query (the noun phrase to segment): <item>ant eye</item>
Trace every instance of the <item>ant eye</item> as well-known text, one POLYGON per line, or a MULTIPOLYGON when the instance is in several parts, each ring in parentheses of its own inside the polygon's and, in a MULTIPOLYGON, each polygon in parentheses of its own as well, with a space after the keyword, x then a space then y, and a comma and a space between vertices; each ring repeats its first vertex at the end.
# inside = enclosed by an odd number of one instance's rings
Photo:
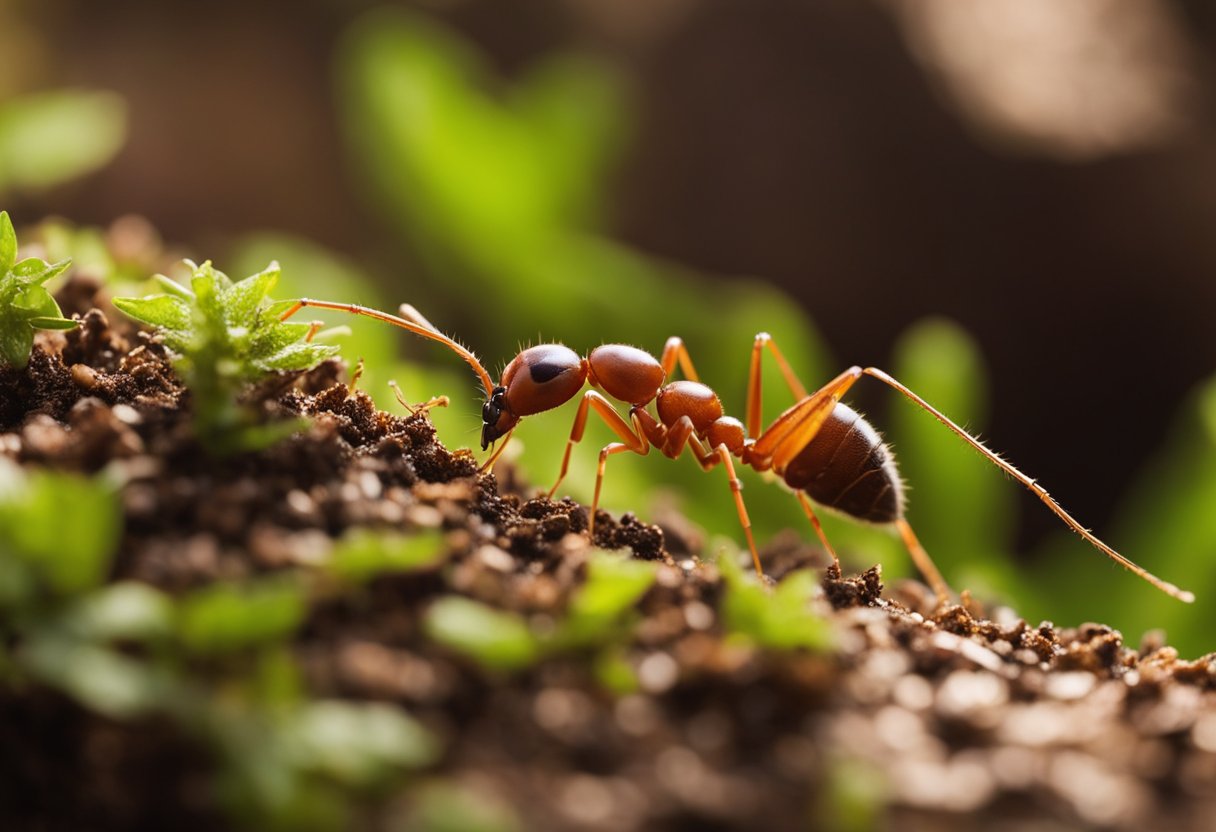
POLYGON ((494 411, 495 409, 491 402, 488 401, 483 404, 482 415, 483 422, 491 423, 497 419, 497 415, 494 411))

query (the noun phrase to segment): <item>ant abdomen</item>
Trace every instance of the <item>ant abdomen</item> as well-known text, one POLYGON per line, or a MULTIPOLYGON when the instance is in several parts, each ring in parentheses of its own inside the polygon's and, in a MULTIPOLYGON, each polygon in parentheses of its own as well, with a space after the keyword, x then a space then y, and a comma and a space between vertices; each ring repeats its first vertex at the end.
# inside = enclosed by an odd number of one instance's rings
POLYGON ((784 480, 792 488, 805 491, 814 502, 861 520, 876 523, 892 523, 903 516, 903 487, 891 452, 875 429, 859 414, 845 404, 837 403, 810 443, 790 461, 783 473, 784 480))

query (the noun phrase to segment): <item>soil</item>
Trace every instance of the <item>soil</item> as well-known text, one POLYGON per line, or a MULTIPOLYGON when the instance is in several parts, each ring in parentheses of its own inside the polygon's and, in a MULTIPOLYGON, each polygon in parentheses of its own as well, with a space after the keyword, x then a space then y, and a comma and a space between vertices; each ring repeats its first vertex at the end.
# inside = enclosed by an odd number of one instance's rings
MULTIPOLYGON (((0 450, 23 465, 120 474, 126 526, 112 578, 139 580, 173 592, 254 574, 315 568, 338 536, 355 527, 438 530, 447 550, 440 567, 377 578, 363 588, 316 598, 291 648, 313 696, 397 703, 443 739, 445 751, 431 772, 510 808, 527 830, 610 830, 866 828, 871 810, 884 828, 932 830, 1074 828, 1209 830, 1216 814, 1216 655, 1189 663, 1153 637, 1134 647, 1101 623, 1066 629, 1027 623, 1006 607, 987 610, 971 599, 938 610, 928 589, 915 581, 884 588, 880 566, 844 577, 797 534, 780 536, 761 552, 772 579, 813 568, 824 576, 814 606, 838 631, 832 651, 762 650, 725 637, 720 612, 724 584, 695 527, 673 515, 660 526, 600 513, 594 544, 659 563, 657 581, 642 599, 625 656, 639 683, 632 694, 608 693, 585 653, 556 654, 521 672, 491 671, 432 642, 419 623, 431 600, 452 592, 528 616, 536 628, 557 619, 584 578, 590 553, 585 506, 536 497, 507 470, 482 475, 471 452, 444 448, 424 414, 401 417, 378 411, 365 393, 348 390, 337 362, 266 382, 249 399, 270 414, 307 416, 309 429, 263 451, 216 459, 205 454, 190 433, 189 400, 155 339, 94 308, 96 287, 72 281, 61 294, 66 310, 84 318, 80 330, 40 335, 27 371, 0 370, 0 450)), ((165 720, 117 722, 94 715, 56 692, 0 692, 0 826, 6 829, 223 828, 228 822, 208 798, 209 753, 165 720)), ((412 803, 407 781, 400 793, 366 807, 366 828, 395 828, 412 803)))

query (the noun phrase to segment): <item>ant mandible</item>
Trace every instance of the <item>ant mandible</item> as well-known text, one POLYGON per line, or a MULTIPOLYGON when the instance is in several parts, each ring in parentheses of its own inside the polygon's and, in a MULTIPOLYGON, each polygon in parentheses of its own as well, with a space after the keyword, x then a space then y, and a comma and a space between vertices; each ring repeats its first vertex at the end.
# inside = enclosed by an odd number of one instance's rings
POLYGON ((491 470, 521 418, 556 408, 574 398, 587 383, 574 420, 558 477, 548 494, 551 498, 566 476, 572 448, 582 439, 588 415, 593 409, 622 441, 607 445, 600 451, 589 529, 592 536, 608 456, 625 452, 647 455, 652 446, 673 460, 688 449, 705 471, 724 466, 757 574, 764 575, 732 458, 758 471, 773 471, 791 488, 819 538, 838 568, 840 563, 815 513, 813 501, 867 523, 893 525, 941 603, 949 602, 950 589, 904 517, 903 486, 892 455, 874 428, 859 414, 839 400, 863 375, 878 379, 921 407, 997 467, 1028 488, 1074 532, 1112 559, 1172 597, 1190 603, 1194 595, 1159 578, 1127 559, 1082 526, 1042 487, 890 375, 878 368, 853 366, 816 391, 808 393, 768 333, 757 334, 751 352, 745 424, 725 414, 717 393, 701 382, 682 339, 669 338, 659 359, 640 349, 620 344, 601 345, 583 357, 562 344, 543 344, 524 349, 506 367, 497 386, 473 353, 441 332, 409 304, 402 304, 399 316, 352 304, 301 298, 280 317, 285 320, 307 306, 342 311, 389 323, 447 346, 474 369, 488 395, 482 410, 481 450, 504 438, 482 467, 491 470), (761 357, 769 350, 796 402, 762 430, 761 397, 761 357), (627 422, 604 394, 629 405, 627 422), (678 364, 686 379, 668 381, 678 364))

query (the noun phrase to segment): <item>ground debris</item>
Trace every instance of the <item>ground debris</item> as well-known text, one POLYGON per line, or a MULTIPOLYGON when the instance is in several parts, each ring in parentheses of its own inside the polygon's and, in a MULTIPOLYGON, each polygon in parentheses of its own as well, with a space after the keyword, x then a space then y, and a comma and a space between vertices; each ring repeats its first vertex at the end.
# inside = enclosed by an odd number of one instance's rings
MULTIPOLYGON (((1186 662, 1157 635, 1131 650, 1120 633, 1096 622, 1068 628, 1030 624, 1006 608, 987 611, 970 597, 941 607, 926 586, 905 580, 884 588, 880 564, 852 576, 829 564, 806 602, 832 630, 831 648, 763 648, 731 631, 730 587, 697 529, 669 508, 660 526, 600 511, 590 541, 588 508, 568 498, 555 502, 513 485, 515 472, 483 473, 471 452, 447 450, 424 415, 400 417, 378 411, 367 394, 347 388, 338 362, 268 380, 249 396, 269 416, 308 418, 308 428, 265 450, 217 459, 206 455, 190 434, 188 403, 162 348, 139 332, 113 332, 101 311, 83 311, 83 327, 63 339, 40 339, 28 371, 0 371, 0 451, 24 464, 121 474, 125 532, 114 574, 175 592, 257 573, 316 572, 341 537, 356 528, 437 535, 442 557, 422 569, 377 575, 356 589, 323 584, 290 648, 311 696, 392 703, 416 716, 441 739, 445 752, 435 772, 488 798, 529 830, 657 830, 830 828, 841 806, 871 793, 869 809, 893 828, 1078 828, 1207 830, 1216 814, 1216 654, 1186 662), (585 582, 597 547, 655 563, 654 580, 608 642, 539 653, 534 663, 509 670, 484 666, 427 636, 427 614, 441 598, 458 595, 513 617, 541 639, 555 635, 585 582)), ((205 754, 170 725, 105 721, 46 691, 0 693, 0 737, 9 753, 0 771, 0 826, 45 828, 216 828, 205 754), (76 753, 101 742, 112 752, 76 753)), ((779 582, 823 567, 825 555, 800 537, 783 535, 762 554, 779 582)), ((411 805, 410 780, 400 798, 367 810, 367 828, 396 828, 395 807, 411 805)))

